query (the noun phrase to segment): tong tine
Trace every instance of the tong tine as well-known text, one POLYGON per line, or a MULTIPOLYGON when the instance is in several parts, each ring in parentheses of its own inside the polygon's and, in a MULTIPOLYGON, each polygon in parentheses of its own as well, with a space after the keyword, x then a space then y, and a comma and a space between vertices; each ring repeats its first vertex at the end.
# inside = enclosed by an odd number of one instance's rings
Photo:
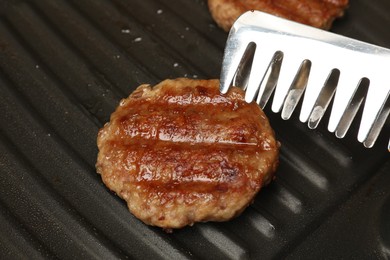
MULTIPOLYGON (((279 98, 275 98, 272 107, 273 112, 278 113, 281 109, 281 117, 285 120, 289 119, 291 116, 302 96, 305 90, 307 83, 311 62, 300 57, 295 55, 291 57, 286 55, 283 59, 281 71, 280 76, 278 80, 278 85, 288 87, 287 93, 283 88, 278 88, 277 91, 281 90, 282 93, 286 93, 284 99, 279 98)), ((279 97, 283 97, 283 94, 275 94, 279 97)))
MULTIPOLYGON (((380 112, 377 113, 375 120, 372 125, 367 137, 363 139, 363 136, 358 136, 358 139, 362 141, 366 147, 371 147, 373 146, 380 131, 386 122, 386 121, 390 114, 390 91, 389 91, 380 109, 380 112)), ((389 138, 388 150, 390 153, 390 140, 389 138)))
MULTIPOLYGON (((387 70, 390 66, 390 50, 280 18, 258 11, 248 11, 235 22, 229 34, 222 63, 220 91, 225 94, 231 85, 240 87, 246 90, 245 99, 248 103, 255 100, 263 109, 274 92, 272 111, 276 113, 280 112, 283 119, 289 119, 303 97, 302 105, 299 117, 301 122, 306 122, 311 129, 316 128, 333 100, 328 126, 328 130, 335 133, 338 138, 343 138, 360 110, 362 114, 357 139, 367 147, 372 147, 388 119, 390 112, 390 84, 387 70)), ((387 148, 390 153, 390 140, 387 148)))
POLYGON ((318 125, 325 113, 335 93, 340 73, 338 69, 331 69, 327 67, 321 66, 319 68, 313 67, 310 73, 311 76, 308 83, 307 91, 307 97, 314 96, 319 96, 316 100, 308 98, 305 98, 304 102, 302 105, 302 111, 300 117, 301 122, 308 122, 308 127, 311 129, 315 129, 318 125), (310 86, 322 86, 322 88, 320 89, 313 93, 309 93, 310 91, 314 92, 316 88, 310 86))
POLYGON ((246 90, 245 99, 247 102, 251 102, 259 95, 263 95, 265 87, 262 88, 261 85, 266 77, 266 74, 261 72, 265 72, 269 70, 274 54, 271 50, 266 52, 259 50, 254 53, 252 68, 256 68, 256 71, 254 71, 249 78, 248 83, 246 90))
POLYGON ((245 88, 245 87, 236 82, 237 74, 240 73, 240 69, 244 66, 246 54, 248 48, 251 42, 249 41, 244 42, 239 38, 239 33, 235 33, 231 30, 230 35, 235 36, 230 38, 230 39, 226 44, 224 57, 222 66, 225 68, 221 73, 220 80, 220 92, 224 94, 228 91, 231 85, 240 87, 245 88))

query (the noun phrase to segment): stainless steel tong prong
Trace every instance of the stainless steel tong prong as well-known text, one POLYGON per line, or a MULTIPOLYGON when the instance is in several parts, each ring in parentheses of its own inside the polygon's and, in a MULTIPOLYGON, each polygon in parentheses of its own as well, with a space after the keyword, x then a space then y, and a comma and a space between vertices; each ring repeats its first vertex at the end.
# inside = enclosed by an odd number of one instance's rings
MULTIPOLYGON (((341 139, 345 136, 358 111, 362 110, 361 119, 357 139, 367 147, 372 147, 388 119, 390 112, 390 50, 382 47, 377 46, 291 21, 258 11, 247 11, 234 24, 230 31, 225 49, 220 80, 220 91, 225 94, 231 86, 238 86, 246 90, 245 100, 249 102, 256 101, 263 109, 273 92, 272 111, 276 113, 280 112, 283 119, 289 119, 303 96, 303 101, 299 117, 301 122, 306 122, 311 129, 316 128, 333 99, 333 103, 327 129, 341 139)), ((390 139, 388 148, 390 152, 390 139)))

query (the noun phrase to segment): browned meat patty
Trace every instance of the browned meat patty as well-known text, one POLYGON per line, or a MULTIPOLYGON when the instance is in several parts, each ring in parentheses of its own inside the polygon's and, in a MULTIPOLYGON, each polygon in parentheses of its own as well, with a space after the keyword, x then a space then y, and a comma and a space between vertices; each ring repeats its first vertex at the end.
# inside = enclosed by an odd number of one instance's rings
POLYGON ((145 223, 167 229, 178 228, 200 221, 223 221, 228 220, 242 212, 251 202, 262 186, 270 182, 278 165, 278 154, 279 146, 266 116, 256 103, 249 104, 244 101, 243 91, 237 88, 233 89, 225 95, 219 94, 219 80, 194 80, 181 78, 174 80, 166 80, 155 86, 141 85, 126 99, 122 100, 108 123, 99 132, 97 141, 99 152, 96 167, 104 182, 108 187, 126 201, 131 212, 145 223))
POLYGON ((229 31, 235 20, 243 13, 250 10, 257 10, 265 12, 288 19, 305 24, 324 29, 329 29, 335 18, 341 17, 348 5, 348 0, 208 0, 208 5, 212 16, 218 25, 226 31, 229 31))

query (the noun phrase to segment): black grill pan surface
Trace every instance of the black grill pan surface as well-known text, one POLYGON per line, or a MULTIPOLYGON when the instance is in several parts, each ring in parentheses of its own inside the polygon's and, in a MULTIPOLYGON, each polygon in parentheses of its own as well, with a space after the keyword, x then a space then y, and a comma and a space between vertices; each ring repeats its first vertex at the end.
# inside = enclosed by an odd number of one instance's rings
MULTIPOLYGON (((325 122, 314 131, 299 122, 297 114, 289 121, 280 120, 280 115, 271 113, 269 108, 264 109, 282 145, 280 166, 275 181, 259 193, 254 202, 241 216, 224 223, 200 223, 168 234, 159 228, 146 226, 130 214, 125 203, 105 187, 95 169, 97 152, 96 135, 122 98, 126 97, 141 83, 154 84, 166 78, 188 77, 193 78, 218 78, 227 34, 213 23, 204 0, 142 0, 137 1, 105 0, 82 0, 54 1, 50 0, 10 1, 2 0, 0 4, 0 259, 281 259, 386 259, 390 257, 390 158, 386 146, 390 128, 388 123, 374 148, 366 149, 356 141, 357 123, 353 124, 346 138, 341 140, 327 132, 325 122)), ((390 2, 386 0, 352 0, 345 16, 334 24, 332 30, 337 33, 390 48, 390 2)))

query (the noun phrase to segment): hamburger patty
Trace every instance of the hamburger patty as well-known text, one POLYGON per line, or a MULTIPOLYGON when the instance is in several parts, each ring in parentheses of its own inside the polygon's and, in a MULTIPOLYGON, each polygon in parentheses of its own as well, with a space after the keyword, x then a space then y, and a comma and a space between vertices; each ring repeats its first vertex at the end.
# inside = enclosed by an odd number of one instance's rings
POLYGON ((331 26, 334 19, 343 15, 345 9, 348 5, 348 0, 208 0, 209 9, 213 18, 220 27, 227 31, 229 31, 235 20, 243 13, 250 10, 258 10, 298 22, 323 29, 329 29, 331 26))
POLYGON ((149 85, 141 85, 126 99, 122 100, 110 120, 99 132, 97 140, 99 151, 96 168, 106 186, 126 201, 130 211, 138 218, 147 224, 158 226, 166 229, 182 227, 200 221, 223 221, 228 220, 242 212, 250 203, 261 187, 270 182, 277 167, 279 145, 265 115, 256 103, 247 104, 244 100, 243 91, 235 87, 225 95, 219 94, 219 80, 194 80, 181 78, 174 80, 166 80, 153 87, 149 85))

